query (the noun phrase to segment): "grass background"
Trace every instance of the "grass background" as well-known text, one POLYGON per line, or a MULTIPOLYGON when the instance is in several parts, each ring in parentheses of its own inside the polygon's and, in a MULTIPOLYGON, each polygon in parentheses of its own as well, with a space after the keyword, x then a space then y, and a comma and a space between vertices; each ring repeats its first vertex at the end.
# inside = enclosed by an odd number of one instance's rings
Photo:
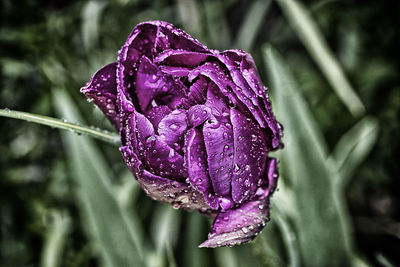
POLYGON ((236 248, 198 249, 197 245, 206 238, 211 222, 195 213, 187 213, 153 201, 144 195, 128 171, 117 148, 109 144, 43 126, 0 117, 0 266, 306 266, 394 266, 400 263, 398 252, 400 248, 399 176, 400 97, 398 35, 400 5, 387 1, 336 0, 295 2, 290 0, 268 1, 211 0, 141 1, 118 0, 108 1, 18 1, 2 0, 0 11, 0 107, 67 119, 112 130, 100 111, 87 102, 79 90, 99 67, 115 60, 117 52, 134 26, 139 22, 156 19, 170 22, 182 28, 212 49, 242 48, 253 55, 265 84, 271 88, 273 104, 278 118, 285 127, 285 149, 279 153, 281 175, 279 189, 273 197, 272 220, 254 242, 236 248))

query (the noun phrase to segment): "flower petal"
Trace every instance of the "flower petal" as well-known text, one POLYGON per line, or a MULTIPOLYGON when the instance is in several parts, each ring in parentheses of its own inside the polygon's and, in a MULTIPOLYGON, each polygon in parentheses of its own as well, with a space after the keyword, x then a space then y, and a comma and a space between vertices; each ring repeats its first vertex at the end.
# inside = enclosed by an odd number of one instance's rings
POLYGON ((138 177, 139 173, 142 168, 142 163, 137 154, 133 151, 131 147, 127 146, 121 146, 120 149, 119 149, 127 165, 136 178, 138 177))
POLYGON ((174 149, 169 146, 158 136, 154 135, 154 129, 150 121, 143 115, 139 113, 136 113, 137 136, 138 144, 139 157, 145 166, 147 170, 157 175, 175 180, 184 181, 187 176, 187 170, 185 166, 183 157, 174 149))
POLYGON ((233 92, 233 88, 236 86, 230 78, 218 64, 214 62, 214 63, 208 62, 191 71, 188 76, 190 82, 198 77, 201 76, 205 77, 211 80, 215 85, 221 91, 222 95, 226 97, 229 101, 230 105, 234 105, 244 113, 250 115, 249 110, 245 104, 241 102, 237 95, 233 92))
POLYGON ((202 243, 199 247, 205 247, 212 248, 217 247, 238 245, 250 241, 262 230, 269 218, 269 202, 266 198, 262 200, 257 200, 248 202, 241 205, 240 207, 219 212, 215 220, 211 231, 206 241, 202 243))
POLYGON ((178 151, 183 147, 183 139, 184 135, 187 130, 187 116, 185 110, 175 110, 163 118, 160 122, 158 126, 158 132, 161 140, 168 145, 178 151))
POLYGON ((151 122, 143 115, 137 112, 135 112, 135 116, 136 122, 135 120, 136 129, 136 133, 134 132, 130 134, 132 135, 136 134, 139 147, 139 149, 143 151, 146 143, 149 137, 154 136, 154 128, 151 122))
POLYGON ((188 116, 189 122, 191 126, 196 127, 202 124, 210 117, 211 113, 211 109, 208 107, 204 105, 195 105, 191 107, 190 107, 188 111, 188 116))
POLYGON ((217 247, 238 245, 252 240, 264 227, 269 220, 270 207, 270 197, 276 187, 277 181, 277 166, 276 159, 272 159, 268 159, 268 172, 266 173, 268 184, 264 190, 261 189, 256 192, 257 197, 253 200, 245 203, 236 208, 224 211, 220 211, 214 221, 212 229, 207 240, 198 246, 212 248, 217 247))
POLYGON ((208 48, 182 30, 166 22, 160 21, 150 21, 142 23, 143 24, 152 24, 158 26, 158 31, 155 50, 158 52, 163 52, 168 48, 177 50, 181 50, 197 52, 208 52, 209 50, 208 48), (164 45, 158 45, 162 43, 164 45))
POLYGON ((154 60, 155 63, 164 65, 168 66, 189 67, 193 68, 198 66, 203 62, 205 62, 210 55, 212 56, 211 52, 206 53, 202 53, 189 51, 175 50, 171 49, 163 52, 157 56, 154 60))
POLYGON ((137 178, 140 185, 143 189, 145 193, 155 200, 171 204, 175 208, 183 208, 190 211, 193 210, 198 210, 204 213, 209 213, 211 212, 210 208, 205 201, 202 194, 193 188, 188 184, 176 181, 172 181, 168 179, 155 175, 145 170, 141 172, 137 178))
POLYGON ((138 102, 142 112, 146 113, 152 106, 165 104, 173 109, 180 103, 181 99, 186 96, 183 84, 178 81, 173 80, 172 78, 164 75, 155 64, 154 64, 146 57, 142 57, 135 79, 135 86, 138 102))
POLYGON ((183 108, 188 109, 193 106, 197 104, 204 104, 206 101, 206 94, 209 83, 202 75, 201 77, 194 82, 190 87, 189 89, 189 93, 186 98, 183 98, 180 105, 183 108))
MULTIPOLYGON (((210 178, 216 195, 229 198, 231 197, 231 182, 233 162, 233 138, 232 127, 220 122, 212 115, 211 118, 204 123, 203 130, 204 139, 208 158, 207 157, 210 178)), ((227 206, 223 207, 227 209, 227 206)))
POLYGON ((145 55, 149 58, 154 58, 161 52, 165 51, 167 49, 182 49, 187 51, 206 52, 208 51, 207 47, 203 45, 183 31, 166 22, 160 21, 149 21, 138 24, 132 31, 128 37, 127 40, 119 53, 120 61, 132 60, 137 62, 141 55, 145 55))
POLYGON ((268 127, 271 132, 271 137, 269 140, 269 146, 275 149, 282 146, 281 138, 282 136, 282 132, 280 124, 276 121, 266 89, 263 85, 257 71, 257 69, 251 55, 240 50, 228 50, 219 54, 218 57, 227 67, 234 83, 241 89, 240 93, 244 95, 246 100, 247 99, 251 100, 251 106, 249 101, 245 104, 257 111, 255 118, 260 124, 264 128, 268 127))
POLYGON ((166 66, 159 66, 161 71, 165 74, 174 76, 179 77, 186 77, 191 70, 191 68, 184 67, 166 66))
POLYGON ((120 124, 119 120, 118 109, 116 105, 117 91, 117 83, 116 79, 117 63, 112 63, 103 67, 95 73, 91 80, 85 85, 87 86, 81 88, 81 92, 85 94, 89 101, 93 101, 103 112, 114 126, 118 129, 120 124))
POLYGON ((185 160, 187 164, 188 170, 189 180, 192 186, 203 194, 206 201, 209 206, 213 209, 218 209, 218 198, 214 196, 213 190, 208 173, 207 155, 206 154, 204 140, 203 136, 201 132, 195 128, 193 128, 188 132, 185 144, 186 150, 185 156, 185 160))
POLYGON ((171 109, 167 106, 165 105, 160 105, 162 106, 157 106, 153 107, 147 112, 146 116, 150 121, 152 124, 154 128, 156 133, 158 133, 158 126, 161 120, 170 113, 171 113, 171 109))
POLYGON ((268 149, 266 144, 265 135, 259 126, 252 120, 246 117, 238 111, 234 109, 231 109, 231 119, 233 128, 234 144, 235 149, 232 182, 232 198, 237 204, 247 200, 253 196, 258 186, 260 186, 262 181, 261 177, 265 170, 268 149))

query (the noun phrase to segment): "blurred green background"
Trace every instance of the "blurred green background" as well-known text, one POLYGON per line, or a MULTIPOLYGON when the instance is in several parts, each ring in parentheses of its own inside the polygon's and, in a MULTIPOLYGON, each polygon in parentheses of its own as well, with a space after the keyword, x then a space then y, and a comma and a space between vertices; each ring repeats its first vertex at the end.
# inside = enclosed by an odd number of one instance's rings
POLYGON ((399 24, 400 4, 391 1, 355 0, 293 1, 289 0, 223 1, 204 0, 148 1, 132 0, 94 1, 21 1, 1 0, 0 12, 0 108, 7 108, 55 117, 113 130, 100 111, 89 104, 79 90, 101 66, 116 60, 117 52, 134 26, 145 20, 165 20, 182 28, 212 49, 242 48, 253 55, 264 83, 270 87, 275 113, 285 128, 285 150, 274 154, 281 159, 279 188, 272 198, 272 220, 254 242, 234 248, 198 249, 197 245, 205 240, 211 222, 196 213, 187 213, 156 202, 145 196, 127 169, 116 146, 78 135, 27 122, 0 117, 0 266, 286 266, 395 266, 400 264, 400 226, 399 147, 400 125, 399 24))

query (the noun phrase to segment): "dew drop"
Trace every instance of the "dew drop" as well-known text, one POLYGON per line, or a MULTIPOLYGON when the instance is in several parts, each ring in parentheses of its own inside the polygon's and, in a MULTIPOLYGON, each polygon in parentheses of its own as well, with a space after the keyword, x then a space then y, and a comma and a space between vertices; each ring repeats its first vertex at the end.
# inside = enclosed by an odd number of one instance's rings
POLYGON ((169 125, 169 128, 172 130, 177 130, 179 127, 179 125, 175 123, 173 123, 169 125))
POLYGON ((223 149, 224 152, 227 152, 229 149, 229 145, 225 145, 223 149))
POLYGON ((234 164, 234 172, 237 172, 235 173, 239 172, 240 168, 241 167, 237 164, 234 164))
POLYGON ((149 144, 155 141, 156 141, 156 140, 155 136, 150 136, 146 139, 146 143, 149 144))

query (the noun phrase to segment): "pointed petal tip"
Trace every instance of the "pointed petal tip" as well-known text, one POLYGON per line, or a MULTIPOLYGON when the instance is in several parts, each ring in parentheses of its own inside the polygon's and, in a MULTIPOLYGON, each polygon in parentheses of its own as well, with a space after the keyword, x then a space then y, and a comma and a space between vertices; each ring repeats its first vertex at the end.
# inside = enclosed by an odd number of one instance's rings
POLYGON ((243 237, 241 233, 240 234, 241 229, 240 231, 236 231, 227 233, 223 233, 216 235, 214 235, 207 240, 202 243, 197 247, 202 248, 209 248, 226 247, 230 247, 238 245, 249 242, 253 240, 255 236, 243 237))

